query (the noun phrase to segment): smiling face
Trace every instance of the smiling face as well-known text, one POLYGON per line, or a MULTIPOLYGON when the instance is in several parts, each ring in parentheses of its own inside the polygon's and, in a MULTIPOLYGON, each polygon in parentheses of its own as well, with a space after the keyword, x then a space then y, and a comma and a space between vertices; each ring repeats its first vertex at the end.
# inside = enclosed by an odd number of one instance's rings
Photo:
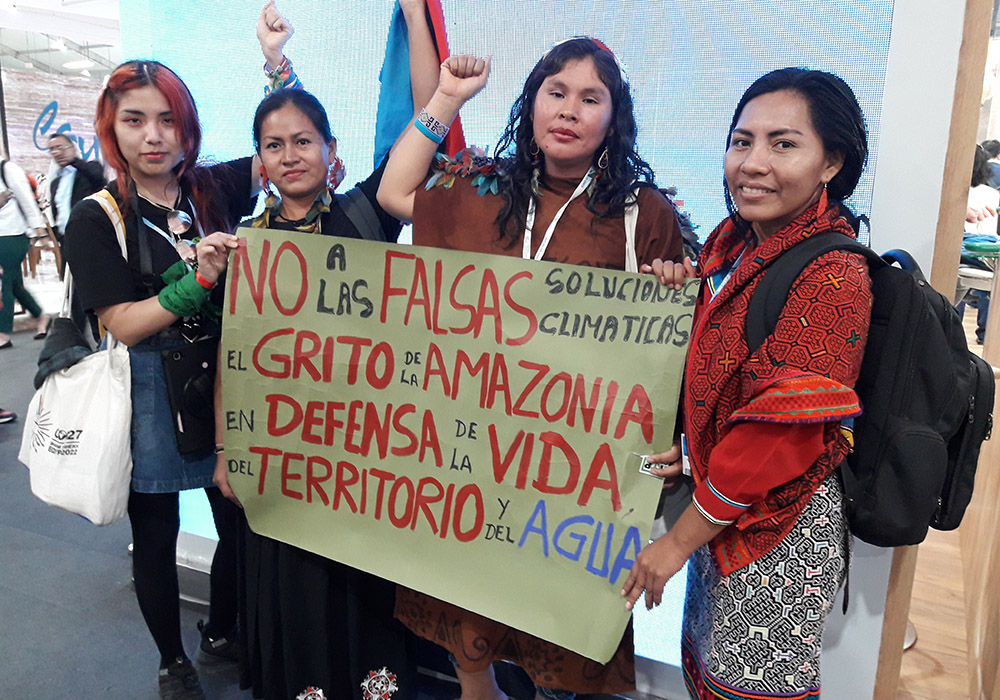
POLYGON ((761 95, 748 102, 743 109, 731 135, 725 159, 725 175, 728 188, 741 217, 751 223, 759 241, 763 241, 789 223, 819 199, 823 188, 840 170, 843 160, 839 154, 826 154, 820 135, 814 129, 807 100, 796 92, 782 90, 761 95))
MULTIPOLYGON (((327 143, 308 116, 291 103, 271 112, 261 122, 259 153, 269 179, 279 192, 284 208, 290 205, 294 208, 304 206, 307 212, 316 197, 327 185, 328 169, 336 154, 336 142, 327 143)), ((299 217, 283 210, 284 214, 294 219, 299 217)))
POLYGON ((552 176, 581 178, 586 174, 606 136, 613 116, 611 94, 600 78, 592 58, 567 61, 561 71, 545 78, 535 97, 532 114, 534 138, 544 156, 545 172, 552 176))
POLYGON ((165 96, 155 86, 147 85, 125 92, 120 96, 115 114, 114 131, 118 146, 129 166, 130 174, 136 182, 145 186, 167 183, 174 178, 173 169, 184 159, 184 150, 180 143, 175 125, 175 118, 165 96))

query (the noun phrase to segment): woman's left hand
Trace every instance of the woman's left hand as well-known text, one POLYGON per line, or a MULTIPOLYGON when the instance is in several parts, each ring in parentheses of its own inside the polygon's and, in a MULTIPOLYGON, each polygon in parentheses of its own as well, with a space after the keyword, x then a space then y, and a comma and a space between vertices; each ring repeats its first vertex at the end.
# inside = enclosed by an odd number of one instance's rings
POLYGON ((639 269, 641 273, 653 274, 659 280, 662 285, 670 286, 678 290, 682 288, 685 279, 693 278, 697 275, 690 257, 685 257, 683 263, 665 262, 657 258, 650 264, 642 264, 639 269))
POLYGON ((196 248, 199 272, 204 279, 211 283, 217 282, 220 275, 226 269, 230 251, 238 247, 238 239, 235 235, 220 232, 216 232, 198 241, 196 248))
POLYGON ((678 440, 669 451, 662 453, 648 456, 648 462, 650 466, 650 473, 654 476, 662 477, 664 479, 663 488, 669 488, 673 486, 683 473, 682 455, 680 443, 678 440))
POLYGON ((674 545, 671 533, 667 533, 646 546, 638 555, 622 590, 622 596, 627 598, 625 606, 627 610, 632 610, 636 601, 645 590, 645 608, 649 610, 661 603, 663 590, 668 580, 682 568, 687 558, 680 548, 674 545))
POLYGON ((277 10, 274 0, 269 0, 262 9, 257 22, 256 34, 266 61, 272 69, 276 69, 283 59, 283 48, 294 33, 293 27, 283 15, 277 10))

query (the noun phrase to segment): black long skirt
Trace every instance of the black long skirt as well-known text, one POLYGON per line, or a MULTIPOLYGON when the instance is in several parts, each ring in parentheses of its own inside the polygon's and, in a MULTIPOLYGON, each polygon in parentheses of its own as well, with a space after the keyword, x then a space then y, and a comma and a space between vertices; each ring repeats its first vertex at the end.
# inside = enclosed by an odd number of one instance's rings
POLYGON ((309 688, 322 690, 327 700, 354 698, 358 700, 401 700, 417 696, 412 634, 394 617, 395 584, 359 570, 253 532, 243 518, 241 555, 243 555, 240 597, 241 687, 252 689, 253 697, 268 700, 293 700, 309 688))

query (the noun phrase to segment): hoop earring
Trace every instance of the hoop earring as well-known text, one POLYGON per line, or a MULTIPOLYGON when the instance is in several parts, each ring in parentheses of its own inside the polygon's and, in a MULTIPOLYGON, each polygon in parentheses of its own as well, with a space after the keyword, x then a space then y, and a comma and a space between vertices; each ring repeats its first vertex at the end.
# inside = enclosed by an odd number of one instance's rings
POLYGON ((533 159, 537 159, 540 153, 540 149, 533 136, 529 144, 528 150, 533 159))
POLYGON ((607 146, 606 145, 598 160, 597 165, 600 170, 604 170, 608 168, 609 164, 609 155, 607 146))

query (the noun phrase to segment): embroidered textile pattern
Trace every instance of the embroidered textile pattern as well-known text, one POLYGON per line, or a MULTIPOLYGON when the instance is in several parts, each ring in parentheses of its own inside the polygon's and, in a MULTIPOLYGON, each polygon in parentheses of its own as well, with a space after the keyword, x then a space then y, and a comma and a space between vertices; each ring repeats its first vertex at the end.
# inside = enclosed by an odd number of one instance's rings
POLYGON ((703 268, 698 272, 706 280, 740 263, 713 300, 704 284, 696 308, 688 363, 685 372, 685 429, 696 483, 705 481, 711 452, 732 422, 753 420, 782 423, 828 423, 824 437, 825 451, 803 476, 771 491, 767 498, 743 513, 739 520, 712 541, 711 548, 721 573, 728 573, 766 554, 788 532, 819 483, 847 456, 848 443, 838 428, 838 421, 859 415, 860 407, 852 388, 860 368, 871 308, 870 281, 862 258, 839 250, 823 256, 808 267, 793 287, 773 335, 750 357, 746 343, 745 324, 749 301, 766 268, 791 246, 821 231, 836 230, 854 238, 854 233, 835 207, 827 207, 823 199, 793 222, 757 246, 727 218, 709 237, 702 252, 703 268))
POLYGON ((846 519, 842 511, 843 494, 837 476, 831 475, 818 488, 791 531, 773 551, 728 576, 719 576, 709 551, 704 546, 693 555, 689 568, 682 645, 682 664, 689 693, 700 700, 778 700, 817 700, 820 696, 820 659, 822 631, 850 557, 847 547, 846 519))
POLYGON ((323 690, 315 687, 309 686, 303 692, 296 696, 296 700, 327 700, 323 690))
POLYGON ((361 684, 362 693, 365 700, 389 700, 398 689, 396 675, 384 667, 377 671, 371 670, 366 678, 361 684))

